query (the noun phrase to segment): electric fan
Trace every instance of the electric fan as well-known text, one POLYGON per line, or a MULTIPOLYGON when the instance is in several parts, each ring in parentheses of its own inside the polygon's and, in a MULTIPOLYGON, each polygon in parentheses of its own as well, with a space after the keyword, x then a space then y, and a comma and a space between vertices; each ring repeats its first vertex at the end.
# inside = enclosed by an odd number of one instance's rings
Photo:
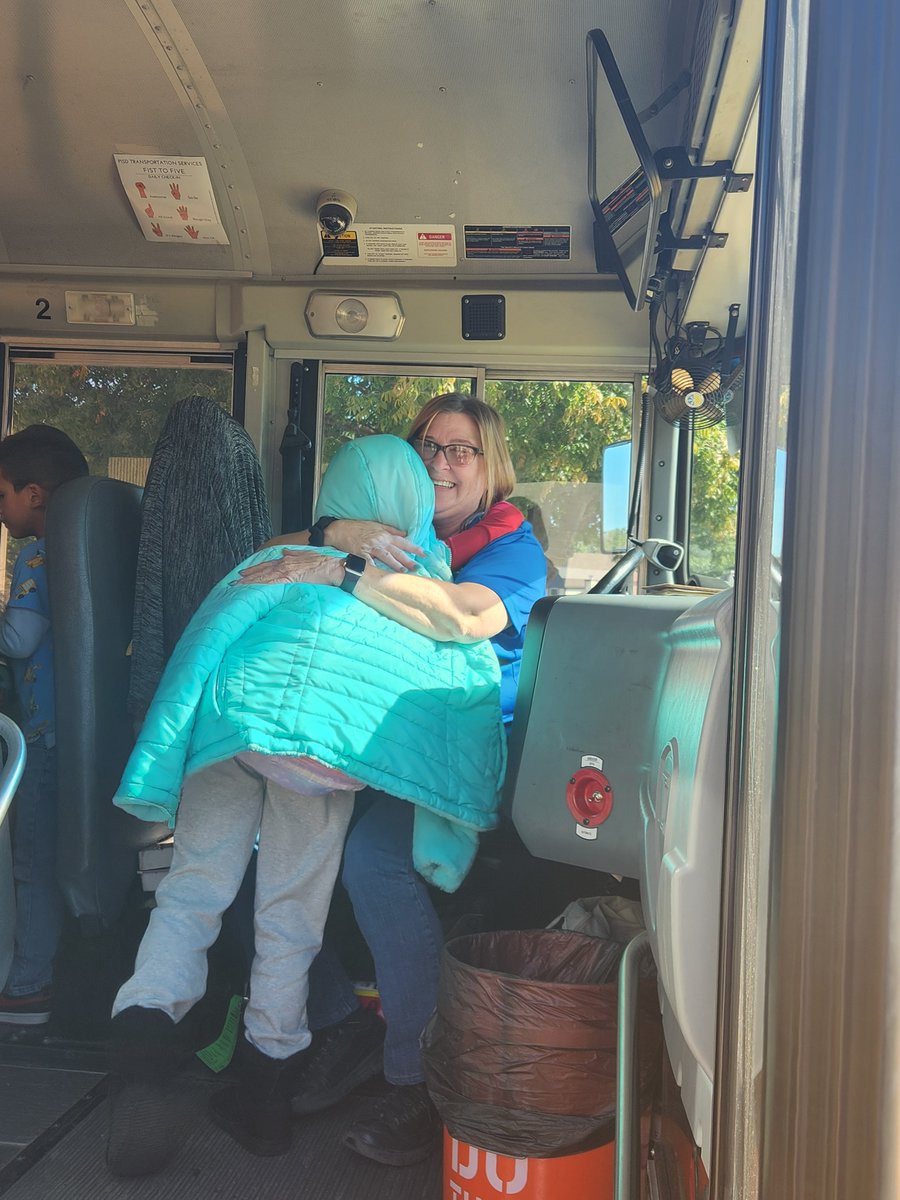
POLYGON ((668 423, 685 428, 706 428, 724 421, 737 392, 743 383, 744 365, 734 360, 734 345, 739 305, 731 305, 729 312, 728 330, 724 339, 704 321, 688 322, 683 332, 685 336, 671 337, 666 344, 666 353, 653 375, 655 409, 668 423))

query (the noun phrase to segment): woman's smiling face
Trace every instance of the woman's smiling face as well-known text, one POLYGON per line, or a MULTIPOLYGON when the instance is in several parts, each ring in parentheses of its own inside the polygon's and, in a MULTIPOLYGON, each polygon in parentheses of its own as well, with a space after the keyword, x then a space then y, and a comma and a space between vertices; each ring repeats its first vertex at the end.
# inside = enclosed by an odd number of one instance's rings
MULTIPOLYGON (((486 471, 483 454, 476 455, 469 465, 462 467, 448 461, 444 452, 439 451, 426 467, 435 487, 435 508, 434 527, 439 536, 445 538, 459 531, 466 520, 479 510, 486 487, 486 471)), ((444 412, 438 414, 430 424, 418 434, 441 445, 464 444, 482 450, 482 441, 477 423, 465 413, 444 412)))

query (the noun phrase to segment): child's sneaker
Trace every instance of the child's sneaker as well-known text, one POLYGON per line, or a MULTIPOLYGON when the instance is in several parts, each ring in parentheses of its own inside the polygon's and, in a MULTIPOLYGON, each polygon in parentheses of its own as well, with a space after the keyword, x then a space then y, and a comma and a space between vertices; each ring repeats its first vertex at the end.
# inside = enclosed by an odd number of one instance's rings
POLYGON ((8 994, 5 990, 0 995, 0 1024, 8 1024, 28 1026, 44 1024, 49 1021, 51 994, 49 988, 36 993, 20 996, 8 994))

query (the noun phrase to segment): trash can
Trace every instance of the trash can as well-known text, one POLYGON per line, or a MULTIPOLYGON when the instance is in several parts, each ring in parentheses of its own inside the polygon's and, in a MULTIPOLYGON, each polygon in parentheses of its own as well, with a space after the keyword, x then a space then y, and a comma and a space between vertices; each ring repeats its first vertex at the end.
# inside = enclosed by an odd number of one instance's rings
MULTIPOLYGON (((423 1036, 426 1082, 447 1130, 445 1161, 446 1195, 517 1195, 522 1200, 598 1198, 613 1192, 600 1189, 600 1179, 613 1180, 616 1088, 617 970, 624 946, 616 941, 573 932, 538 930, 477 934, 454 939, 445 946, 437 1010, 423 1036)), ((658 1075, 662 1034, 654 980, 645 978, 639 986, 639 1082, 642 1111, 650 1102, 658 1075)))

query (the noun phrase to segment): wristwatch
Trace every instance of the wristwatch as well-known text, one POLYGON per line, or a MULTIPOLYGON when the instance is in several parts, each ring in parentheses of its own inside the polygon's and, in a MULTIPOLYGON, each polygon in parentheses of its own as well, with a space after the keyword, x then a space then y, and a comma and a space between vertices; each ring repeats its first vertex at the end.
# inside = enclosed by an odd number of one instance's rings
POLYGON ((323 547, 325 543, 324 540, 324 534, 327 527, 337 519, 330 516, 322 516, 310 527, 309 534, 309 545, 316 547, 323 547))
POLYGON ((344 560, 344 576, 339 586, 346 592, 352 594, 367 565, 365 557, 354 554, 348 554, 344 560))

